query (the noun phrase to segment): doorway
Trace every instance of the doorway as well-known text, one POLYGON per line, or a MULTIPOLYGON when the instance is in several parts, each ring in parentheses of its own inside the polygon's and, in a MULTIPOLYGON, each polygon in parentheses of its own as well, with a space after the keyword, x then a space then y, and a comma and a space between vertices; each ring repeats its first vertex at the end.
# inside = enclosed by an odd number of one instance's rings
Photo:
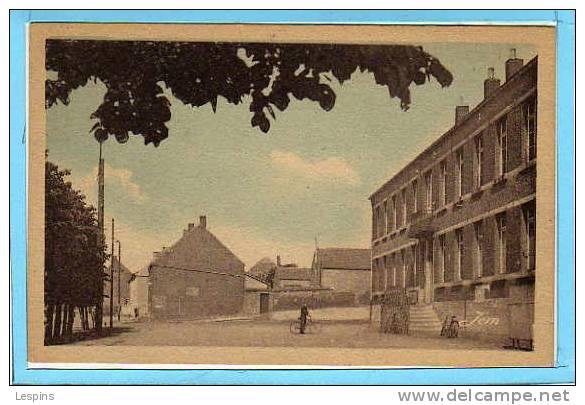
POLYGON ((269 294, 267 293, 261 293, 260 296, 260 314, 268 313, 269 311, 269 294))
POLYGON ((424 271, 425 275, 424 294, 424 301, 427 305, 433 302, 433 276, 433 239, 429 237, 424 240, 424 271))

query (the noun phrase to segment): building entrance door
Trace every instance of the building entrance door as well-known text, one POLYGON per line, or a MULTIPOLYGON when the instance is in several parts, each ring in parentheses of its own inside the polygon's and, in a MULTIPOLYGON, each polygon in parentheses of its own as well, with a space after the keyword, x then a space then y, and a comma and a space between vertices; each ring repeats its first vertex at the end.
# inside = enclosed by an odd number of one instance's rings
POLYGON ((269 312, 269 294, 265 293, 261 293, 260 296, 260 312, 261 314, 269 312))
POLYGON ((424 295, 424 299, 425 303, 429 304, 433 302, 433 244, 431 238, 424 239, 424 270, 425 274, 424 295))

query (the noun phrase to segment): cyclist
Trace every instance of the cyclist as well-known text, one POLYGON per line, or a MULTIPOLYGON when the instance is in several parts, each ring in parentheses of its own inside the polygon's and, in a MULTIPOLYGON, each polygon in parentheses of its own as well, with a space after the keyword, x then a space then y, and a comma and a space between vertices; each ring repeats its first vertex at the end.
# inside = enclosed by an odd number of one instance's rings
POLYGON ((448 337, 451 338, 456 338, 458 337, 459 327, 459 323, 455 316, 452 316, 450 325, 448 337))
POLYGON ((310 316, 308 308, 306 304, 302 304, 301 308, 300 309, 300 318, 299 316, 300 324, 300 334, 304 334, 307 324, 308 318, 310 318, 310 316))

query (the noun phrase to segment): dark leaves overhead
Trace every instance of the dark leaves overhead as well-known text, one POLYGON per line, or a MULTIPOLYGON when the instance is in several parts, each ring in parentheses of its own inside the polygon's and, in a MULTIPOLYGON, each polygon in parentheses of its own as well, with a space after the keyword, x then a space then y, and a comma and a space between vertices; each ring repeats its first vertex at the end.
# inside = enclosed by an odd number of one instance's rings
POLYGON ((48 40, 46 46, 46 70, 57 72, 57 79, 46 79, 46 109, 58 102, 68 104, 71 91, 87 84, 90 80, 103 82, 107 89, 104 99, 92 116, 97 121, 92 130, 97 140, 104 141, 112 134, 119 142, 126 142, 130 135, 143 136, 145 142, 157 145, 168 136, 167 123, 171 116, 169 100, 164 96, 162 85, 166 86, 179 101, 197 107, 210 103, 215 112, 219 96, 236 105, 250 95, 251 125, 267 133, 270 128, 269 116, 275 119, 274 107, 282 112, 289 106, 291 96, 299 100, 307 99, 318 103, 327 112, 335 106, 336 94, 328 84, 334 77, 341 83, 348 80, 356 69, 373 73, 376 84, 388 87, 389 96, 399 98, 403 109, 410 107, 410 83, 421 85, 433 77, 444 87, 452 83, 452 75, 438 60, 423 51, 421 47, 398 45, 353 45, 225 43, 65 40, 48 40))

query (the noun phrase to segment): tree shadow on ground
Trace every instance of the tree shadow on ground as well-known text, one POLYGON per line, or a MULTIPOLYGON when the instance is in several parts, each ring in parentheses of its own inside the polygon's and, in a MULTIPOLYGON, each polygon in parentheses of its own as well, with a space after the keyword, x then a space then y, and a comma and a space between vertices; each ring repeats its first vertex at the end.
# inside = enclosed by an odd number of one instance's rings
POLYGON ((129 326, 115 326, 111 329, 109 328, 105 328, 99 333, 93 330, 89 331, 78 331, 74 332, 72 336, 68 338, 64 338, 58 341, 47 344, 46 342, 45 346, 51 346, 69 344, 75 343, 81 341, 88 341, 97 340, 105 338, 109 338, 124 334, 130 333, 134 331, 134 328, 129 326))

